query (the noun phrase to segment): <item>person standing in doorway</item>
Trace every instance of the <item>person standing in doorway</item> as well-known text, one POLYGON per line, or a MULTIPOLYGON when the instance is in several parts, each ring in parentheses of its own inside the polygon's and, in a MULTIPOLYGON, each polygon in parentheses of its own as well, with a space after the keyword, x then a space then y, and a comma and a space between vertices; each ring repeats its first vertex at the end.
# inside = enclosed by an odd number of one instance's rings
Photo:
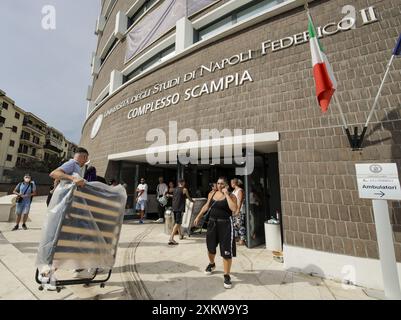
MULTIPOLYGON (((168 187, 164 181, 163 177, 159 177, 159 183, 157 186, 156 191, 156 195, 158 200, 161 198, 165 197, 166 194, 168 190, 168 187)), ((154 221, 157 223, 163 223, 164 221, 164 217, 165 205, 163 205, 159 200, 158 202, 158 212, 159 216, 158 220, 154 221)))
POLYGON ((166 206, 167 208, 171 208, 172 206, 172 201, 174 193, 175 187, 175 186, 173 181, 170 181, 168 185, 168 189, 165 195, 168 201, 166 206))
POLYGON ((218 189, 217 188, 217 184, 218 183, 214 182, 210 184, 209 185, 211 189, 210 193, 211 192, 213 192, 213 193, 217 191, 218 189))
POLYGON ((144 217, 147 199, 148 193, 148 186, 146 183, 144 178, 140 178, 140 183, 138 186, 136 190, 137 194, 136 205, 136 210, 140 210, 140 218, 139 223, 142 224, 144 223, 144 217))
POLYGON ((201 220, 202 216, 208 211, 210 216, 208 226, 206 238, 209 262, 204 273, 210 275, 215 269, 215 258, 217 245, 220 245, 220 252, 223 259, 224 271, 224 288, 228 289, 232 287, 232 284, 230 274, 232 262, 232 258, 236 256, 236 248, 234 238, 233 222, 232 217, 233 213, 237 212, 237 200, 235 195, 229 193, 228 188, 229 187, 225 178, 222 177, 217 180, 217 190, 214 194, 209 194, 208 200, 199 213, 194 222, 194 225, 197 226, 201 220))
POLYGON ((185 185, 185 180, 178 180, 178 186, 174 190, 172 202, 172 206, 174 214, 175 224, 174 226, 168 242, 169 245, 175 245, 179 244, 173 239, 177 231, 178 231, 180 239, 182 240, 183 236, 181 232, 182 216, 185 209, 186 198, 187 199, 192 202, 194 202, 190 196, 188 190, 185 185))
POLYGON ((23 182, 20 182, 13 191, 13 194, 17 195, 16 206, 16 224, 12 230, 12 231, 19 230, 19 225, 21 221, 21 215, 23 220, 22 229, 27 230, 26 224, 28 217, 32 200, 32 197, 36 195, 36 187, 35 182, 31 180, 30 174, 25 174, 23 182))
POLYGON ((235 178, 231 180, 231 186, 233 189, 233 193, 236 197, 237 199, 237 210, 234 214, 234 227, 235 237, 240 239, 239 240, 239 245, 245 245, 246 234, 245 221, 245 214, 243 209, 244 195, 244 191, 241 187, 242 185, 242 181, 237 178, 235 178))

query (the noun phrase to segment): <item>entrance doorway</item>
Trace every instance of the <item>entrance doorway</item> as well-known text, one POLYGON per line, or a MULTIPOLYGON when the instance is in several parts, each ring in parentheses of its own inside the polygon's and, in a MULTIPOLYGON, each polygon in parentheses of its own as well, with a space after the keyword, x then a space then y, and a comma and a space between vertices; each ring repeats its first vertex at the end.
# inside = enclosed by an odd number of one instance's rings
MULTIPOLYGON (((160 175, 164 178, 165 183, 172 181, 176 184, 180 174, 187 183, 187 186, 192 197, 197 198, 206 198, 211 190, 211 184, 222 176, 227 178, 229 183, 231 179, 236 177, 242 180, 247 202, 245 200, 244 206, 246 213, 245 217, 246 237, 246 243, 249 248, 256 247, 265 243, 264 223, 272 217, 276 217, 277 213, 281 214, 281 206, 278 163, 278 153, 269 153, 265 154, 255 153, 254 160, 254 170, 249 176, 235 176, 235 165, 194 165, 190 164, 186 165, 158 165, 152 166, 145 163, 135 163, 126 161, 122 161, 120 166, 119 181, 128 184, 127 191, 128 195, 127 208, 133 211, 135 207, 135 190, 141 177, 145 178, 149 188, 148 190, 149 198, 155 200, 156 188, 160 175)), ((157 218, 157 203, 148 203, 148 217, 153 218, 157 218)))
MULTIPOLYGON (((150 166, 147 162, 147 156, 149 152, 153 154, 164 155, 164 159, 170 159, 170 154, 172 154, 194 149, 200 156, 204 154, 213 154, 213 148, 220 147, 220 154, 224 154, 225 148, 238 148, 244 149, 248 142, 252 144, 254 152, 254 171, 247 176, 236 177, 243 181, 246 198, 245 206, 246 214, 247 246, 251 248, 265 243, 264 223, 272 217, 276 217, 276 212, 281 213, 281 207, 277 144, 279 137, 279 132, 263 132, 234 136, 230 140, 222 137, 215 139, 208 139, 149 148, 135 150, 109 155, 107 160, 119 162, 120 181, 127 182, 129 198, 127 206, 132 209, 134 205, 135 190, 140 177, 145 177, 149 187, 149 193, 155 205, 147 207, 154 208, 157 213, 157 202, 155 194, 159 176, 163 176, 166 183, 170 181, 177 182, 178 178, 185 178, 192 197, 206 197, 211 189, 210 184, 216 181, 219 176, 224 176, 230 179, 235 177, 235 165, 214 165, 208 164, 204 165, 192 164, 186 165, 168 164, 150 166)), ((209 163, 213 162, 209 158, 209 163)), ((152 213, 153 209, 148 212, 152 213)))
POLYGON ((268 154, 261 154, 255 155, 254 168, 252 174, 244 177, 246 198, 248 201, 248 205, 245 204, 246 210, 246 219, 245 223, 246 229, 247 246, 251 248, 265 243, 264 223, 273 217, 276 218, 277 214, 281 214, 281 204, 278 163, 278 153, 270 153, 268 154))

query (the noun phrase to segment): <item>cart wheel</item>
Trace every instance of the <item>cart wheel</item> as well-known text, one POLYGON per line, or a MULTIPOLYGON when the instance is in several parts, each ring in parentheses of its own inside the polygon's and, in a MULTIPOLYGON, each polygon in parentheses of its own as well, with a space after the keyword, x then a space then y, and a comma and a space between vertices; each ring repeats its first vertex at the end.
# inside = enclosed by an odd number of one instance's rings
POLYGON ((38 288, 39 291, 43 291, 44 288, 41 284, 38 288))
POLYGON ((105 283, 101 283, 100 286, 100 288, 104 288, 105 287, 105 283))

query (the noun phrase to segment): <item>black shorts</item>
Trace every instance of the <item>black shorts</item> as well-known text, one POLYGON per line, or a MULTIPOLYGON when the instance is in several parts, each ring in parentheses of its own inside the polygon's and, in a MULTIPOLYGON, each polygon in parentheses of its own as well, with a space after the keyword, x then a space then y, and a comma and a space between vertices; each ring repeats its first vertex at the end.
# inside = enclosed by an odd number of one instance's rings
POLYGON ((182 211, 174 211, 174 214, 175 224, 177 224, 181 225, 182 223, 182 211))
POLYGON ((221 256, 226 259, 230 259, 236 256, 236 245, 234 237, 234 233, 232 219, 218 219, 210 218, 208 223, 206 240, 208 252, 212 254, 216 254, 216 248, 219 243, 221 256))

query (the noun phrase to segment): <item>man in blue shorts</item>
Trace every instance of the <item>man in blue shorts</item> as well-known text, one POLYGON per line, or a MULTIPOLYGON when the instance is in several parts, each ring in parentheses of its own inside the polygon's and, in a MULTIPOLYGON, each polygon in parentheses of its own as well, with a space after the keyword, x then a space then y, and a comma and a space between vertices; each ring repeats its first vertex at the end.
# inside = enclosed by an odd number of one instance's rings
POLYGON ((27 230, 26 222, 29 214, 32 197, 36 195, 36 187, 35 182, 31 180, 30 174, 24 174, 24 181, 19 183, 13 191, 13 194, 17 194, 16 211, 17 216, 16 220, 16 224, 12 230, 15 231, 19 229, 19 224, 23 215, 23 220, 22 229, 27 230))

